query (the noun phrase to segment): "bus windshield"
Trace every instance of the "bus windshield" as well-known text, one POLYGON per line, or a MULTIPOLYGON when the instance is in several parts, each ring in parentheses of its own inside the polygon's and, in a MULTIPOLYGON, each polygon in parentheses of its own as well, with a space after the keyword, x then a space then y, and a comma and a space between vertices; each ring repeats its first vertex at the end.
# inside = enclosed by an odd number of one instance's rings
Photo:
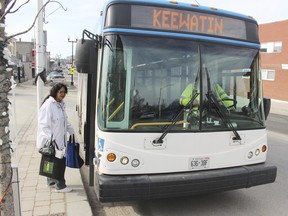
POLYGON ((242 130, 264 128, 264 118, 262 102, 261 82, 259 70, 259 53, 257 49, 217 43, 178 39, 143 37, 123 35, 110 35, 103 38, 102 71, 100 75, 97 116, 100 129, 114 131, 138 131, 161 132, 169 125, 173 124, 170 131, 189 131, 198 132, 231 130, 231 126, 238 130, 242 130), (228 121, 230 124, 224 123, 228 121))

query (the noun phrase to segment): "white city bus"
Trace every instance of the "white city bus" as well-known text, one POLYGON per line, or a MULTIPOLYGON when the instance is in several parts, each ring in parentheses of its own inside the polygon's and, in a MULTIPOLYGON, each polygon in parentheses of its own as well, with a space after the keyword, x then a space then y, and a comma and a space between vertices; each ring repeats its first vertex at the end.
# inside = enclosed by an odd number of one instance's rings
POLYGON ((95 34, 85 30, 76 47, 76 64, 79 75, 79 102, 77 106, 79 121, 79 130, 84 137, 86 153, 86 162, 90 169, 90 181, 94 184, 100 202, 185 196, 251 187, 274 182, 278 168, 266 162, 268 147, 265 120, 270 110, 270 100, 262 98, 262 86, 260 72, 259 51, 260 47, 257 22, 253 18, 235 13, 207 7, 170 1, 138 0, 112 0, 107 2, 101 15, 102 20, 99 33, 95 34), (186 104, 180 103, 183 98, 187 100, 186 104))

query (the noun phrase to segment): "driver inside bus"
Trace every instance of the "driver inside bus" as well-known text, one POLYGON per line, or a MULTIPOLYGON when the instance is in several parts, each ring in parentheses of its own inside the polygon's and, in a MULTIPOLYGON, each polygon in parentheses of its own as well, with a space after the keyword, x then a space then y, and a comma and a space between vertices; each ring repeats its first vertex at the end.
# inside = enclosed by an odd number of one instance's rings
MULTIPOLYGON (((195 91, 196 94, 197 92, 197 90, 194 90, 193 87, 192 83, 188 84, 187 86, 182 93, 180 98, 179 103, 185 107, 190 101, 192 98, 193 91, 195 91)), ((198 95, 192 103, 192 105, 193 109, 198 110, 198 106, 200 101, 200 95, 198 95)))
POLYGON ((197 89, 194 89, 192 83, 189 83, 182 93, 180 98, 179 101, 180 104, 185 107, 184 121, 185 120, 186 120, 190 123, 195 124, 193 125, 197 124, 198 120, 198 111, 200 100, 200 94, 198 94, 194 101, 191 101, 193 93, 193 92, 197 93, 197 89), (190 103, 191 103, 191 105, 187 105, 190 103))
MULTIPOLYGON (((228 95, 220 85, 215 83, 214 87, 215 89, 215 93, 216 99, 220 102, 229 110, 231 110, 235 108, 235 106, 236 102, 228 96, 228 95)), ((197 93, 197 92, 198 91, 193 89, 193 85, 191 83, 187 85, 187 86, 182 93, 180 98, 179 103, 185 107, 190 101, 192 97, 193 91, 197 93)), ((200 101, 200 95, 198 95, 192 103, 192 109, 194 114, 196 114, 198 110, 200 101)))

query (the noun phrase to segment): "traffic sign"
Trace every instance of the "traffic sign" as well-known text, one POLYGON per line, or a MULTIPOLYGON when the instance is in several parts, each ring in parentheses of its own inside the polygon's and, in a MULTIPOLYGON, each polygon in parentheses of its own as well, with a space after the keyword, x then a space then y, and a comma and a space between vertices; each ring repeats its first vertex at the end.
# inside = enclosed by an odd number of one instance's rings
POLYGON ((71 67, 70 70, 70 74, 72 74, 72 76, 75 72, 75 71, 74 67, 71 67))

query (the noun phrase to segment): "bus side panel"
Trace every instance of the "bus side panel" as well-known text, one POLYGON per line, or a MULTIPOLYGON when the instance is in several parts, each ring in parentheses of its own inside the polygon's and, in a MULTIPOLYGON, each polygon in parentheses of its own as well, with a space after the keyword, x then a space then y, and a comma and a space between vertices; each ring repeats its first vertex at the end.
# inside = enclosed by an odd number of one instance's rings
POLYGON ((86 145, 85 138, 86 140, 85 133, 86 116, 87 104, 87 90, 88 74, 80 73, 78 73, 78 94, 77 105, 78 123, 78 129, 79 133, 81 136, 81 140, 85 141, 84 142, 84 149, 86 149, 86 145))
POLYGON ((78 113, 79 121, 79 130, 83 140, 84 140, 84 126, 86 119, 87 100, 87 81, 88 75, 83 73, 79 73, 78 77, 79 81, 78 79, 79 84, 78 85, 78 100, 79 109, 78 113))

